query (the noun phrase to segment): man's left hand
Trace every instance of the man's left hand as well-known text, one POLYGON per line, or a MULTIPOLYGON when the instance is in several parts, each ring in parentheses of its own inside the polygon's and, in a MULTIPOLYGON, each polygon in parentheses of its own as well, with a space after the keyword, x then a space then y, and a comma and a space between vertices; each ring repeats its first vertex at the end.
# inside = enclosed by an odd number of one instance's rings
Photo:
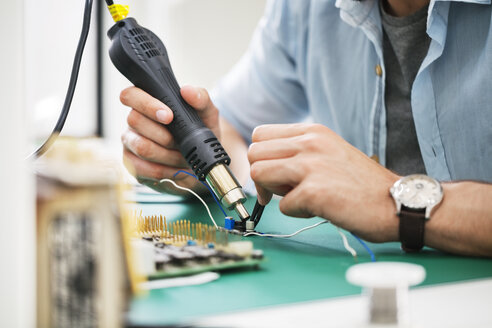
POLYGON ((284 196, 280 203, 280 210, 286 215, 305 218, 317 216, 330 220, 333 224, 352 232, 369 241, 378 242, 398 240, 398 221, 394 203, 388 190, 399 177, 370 158, 325 126, 318 124, 280 124, 278 125, 263 125, 254 130, 248 156, 251 166, 251 175, 257 187, 259 202, 264 205, 271 199, 272 193, 284 196))

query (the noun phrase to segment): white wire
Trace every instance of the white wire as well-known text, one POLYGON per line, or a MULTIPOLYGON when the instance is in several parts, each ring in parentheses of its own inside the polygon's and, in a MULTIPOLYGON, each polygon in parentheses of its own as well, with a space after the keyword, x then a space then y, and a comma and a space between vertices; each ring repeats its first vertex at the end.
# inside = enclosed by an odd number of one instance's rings
MULTIPOLYGON (((306 230, 308 230, 316 227, 320 225, 325 223, 329 223, 329 221, 322 221, 313 225, 305 227, 291 234, 284 235, 270 234, 263 234, 256 232, 249 232, 243 235, 243 236, 247 236, 254 235, 264 237, 286 238, 288 238, 292 237, 306 230)), ((357 253, 350 245, 346 237, 338 227, 337 228, 338 232, 342 238, 343 244, 346 250, 355 258, 357 257, 357 253)))
POLYGON ((354 258, 358 257, 357 256, 357 253, 350 245, 346 237, 343 233, 340 228, 337 227, 338 232, 342 238, 343 242, 343 244, 346 250, 351 253, 354 258))
MULTIPOLYGON (((249 232, 244 234, 243 236, 247 236, 254 235, 264 237, 289 238, 294 236, 302 232, 316 227, 322 224, 330 222, 328 221, 321 221, 317 223, 310 226, 305 227, 293 233, 285 235, 271 234, 263 234, 255 232, 249 232)), ((171 184, 178 189, 186 191, 192 194, 199 199, 206 209, 208 214, 214 225, 216 229, 219 229, 214 219, 208 206, 202 198, 196 193, 192 190, 188 188, 177 185, 173 180, 167 179, 163 179, 158 182, 160 183, 167 182, 171 184)), ((357 257, 357 253, 350 245, 346 237, 341 230, 337 227, 338 232, 342 238, 343 244, 346 250, 351 253, 354 258, 357 257)))
POLYGON ((247 236, 254 235, 265 237, 287 238, 288 238, 292 237, 306 230, 314 228, 322 224, 330 222, 328 221, 322 221, 313 225, 305 227, 291 234, 286 235, 268 234, 263 234, 255 232, 249 232, 243 235, 243 236, 247 236))
POLYGON ((209 208, 203 199, 196 193, 192 190, 188 188, 177 185, 173 180, 167 179, 163 179, 158 182, 160 183, 167 182, 172 184, 178 189, 186 191, 192 194, 201 201, 201 202, 205 207, 207 211, 209 216, 213 223, 216 229, 219 229, 213 217, 209 208))

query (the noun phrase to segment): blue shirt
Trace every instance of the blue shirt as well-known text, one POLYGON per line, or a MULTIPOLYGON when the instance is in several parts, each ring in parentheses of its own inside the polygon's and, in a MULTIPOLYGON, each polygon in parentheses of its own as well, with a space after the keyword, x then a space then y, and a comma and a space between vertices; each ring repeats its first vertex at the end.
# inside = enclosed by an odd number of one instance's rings
MULTIPOLYGON (((213 99, 223 117, 235 126, 245 139, 249 141, 253 129, 260 124, 298 122, 309 116, 316 122, 326 125, 369 156, 377 155, 384 166, 385 160, 386 132, 386 120, 384 107, 385 73, 382 46, 382 29, 377 0, 354 1, 350 0, 278 0, 268 2, 265 13, 255 33, 248 51, 228 75, 223 78, 213 93, 213 99)), ((427 31, 431 39, 430 47, 413 84, 411 100, 417 135, 427 174, 442 181, 467 179, 492 182, 492 8, 490 0, 469 0, 462 2, 447 0, 430 0, 427 31)))

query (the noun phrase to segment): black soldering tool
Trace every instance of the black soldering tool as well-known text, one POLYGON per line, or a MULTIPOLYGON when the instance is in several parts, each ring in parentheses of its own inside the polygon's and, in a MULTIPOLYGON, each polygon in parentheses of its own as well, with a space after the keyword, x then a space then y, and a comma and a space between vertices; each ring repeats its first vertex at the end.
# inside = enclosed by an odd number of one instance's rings
POLYGON ((165 127, 172 133, 181 153, 198 178, 207 182, 224 205, 229 209, 235 209, 241 220, 247 220, 250 216, 243 204, 247 199, 241 187, 229 168, 230 158, 212 131, 204 125, 197 113, 181 96, 179 85, 172 70, 165 46, 159 38, 151 31, 139 25, 134 18, 125 18, 128 12, 128 7, 114 4, 109 0, 105 0, 115 22, 108 32, 108 36, 112 42, 109 51, 111 60, 118 70, 136 86, 167 105, 172 111, 174 115, 173 121, 165 127))

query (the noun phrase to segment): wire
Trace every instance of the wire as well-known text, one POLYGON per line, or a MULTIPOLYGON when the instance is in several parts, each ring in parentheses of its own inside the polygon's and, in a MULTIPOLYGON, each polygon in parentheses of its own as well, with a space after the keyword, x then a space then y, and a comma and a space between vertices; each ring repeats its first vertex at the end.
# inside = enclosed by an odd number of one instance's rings
MULTIPOLYGON (((301 229, 291 234, 286 235, 266 234, 255 232, 249 232, 244 234, 245 237, 253 235, 265 237, 286 238, 292 237, 306 230, 308 230, 330 221, 322 221, 313 225, 301 229)), ((228 217, 212 189, 207 184, 200 180, 199 180, 197 176, 189 172, 182 170, 180 170, 175 173, 173 177, 176 177, 178 174, 183 173, 193 177, 202 183, 209 191, 225 216, 228 217)), ((345 234, 337 227, 338 232, 341 236, 344 247, 354 258, 357 258, 357 252, 351 247, 345 234)), ((159 182, 165 181, 173 183, 174 186, 180 189, 188 191, 194 194, 205 206, 216 228, 218 227, 214 220, 206 203, 193 191, 187 188, 181 187, 174 183, 174 181, 168 179, 164 179, 159 182)), ((252 218, 258 216, 254 220, 256 228, 264 208, 257 201, 252 214, 252 218)), ((376 262, 375 255, 365 242, 360 239, 359 237, 352 233, 351 234, 366 250, 370 254, 372 262, 376 262)))
POLYGON ((81 62, 83 53, 90 27, 91 16, 93 0, 86 0, 85 5, 83 23, 82 29, 74 58, 70 80, 61 113, 55 126, 52 132, 48 138, 37 150, 26 158, 30 160, 42 156, 50 147, 54 142, 62 130, 69 112, 76 86, 81 62))
POLYGON ((358 236, 352 233, 351 233, 354 238, 363 246, 370 255, 371 259, 372 262, 376 262, 375 254, 372 251, 365 242, 358 237, 358 236))
POLYGON ((195 179, 201 183, 207 188, 217 204, 224 215, 226 218, 227 216, 227 215, 220 202, 213 191, 208 184, 200 180, 199 180, 197 176, 193 174, 183 170, 179 170, 172 176, 175 177, 179 174, 182 173, 183 173, 195 178, 195 179))
POLYGON ((346 250, 351 253, 354 258, 357 258, 357 253, 350 245, 348 241, 346 236, 345 235, 341 230, 341 229, 337 227, 337 230, 341 237, 343 242, 343 244, 346 250))
POLYGON ((322 221, 313 225, 305 227, 293 233, 287 235, 267 234, 260 233, 256 232, 249 232, 244 234, 243 236, 258 235, 256 236, 266 237, 285 238, 289 238, 294 236, 306 230, 308 230, 316 227, 322 224, 328 223, 330 221, 322 221))
MULTIPOLYGON (((255 232, 249 232, 244 234, 243 236, 245 237, 253 235, 264 237, 287 238, 289 238, 294 236, 302 232, 316 227, 320 225, 325 223, 329 223, 329 221, 322 221, 313 225, 305 227, 291 234, 284 235, 270 234, 266 234, 255 232)), ((339 233, 342 239, 345 249, 355 258, 357 258, 357 252, 350 245, 346 237, 338 227, 337 228, 339 233)))
POLYGON ((163 180, 159 180, 159 183, 167 182, 172 184, 173 185, 178 189, 186 191, 192 194, 202 202, 202 203, 205 207, 207 211, 209 216, 213 223, 216 229, 220 229, 219 228, 214 219, 209 208, 203 199, 196 193, 192 190, 188 188, 177 185, 173 180, 169 179, 161 179, 163 180))
POLYGON ((111 0, 105 0, 105 1, 108 7, 109 6, 110 6, 114 4, 115 3, 111 0))

